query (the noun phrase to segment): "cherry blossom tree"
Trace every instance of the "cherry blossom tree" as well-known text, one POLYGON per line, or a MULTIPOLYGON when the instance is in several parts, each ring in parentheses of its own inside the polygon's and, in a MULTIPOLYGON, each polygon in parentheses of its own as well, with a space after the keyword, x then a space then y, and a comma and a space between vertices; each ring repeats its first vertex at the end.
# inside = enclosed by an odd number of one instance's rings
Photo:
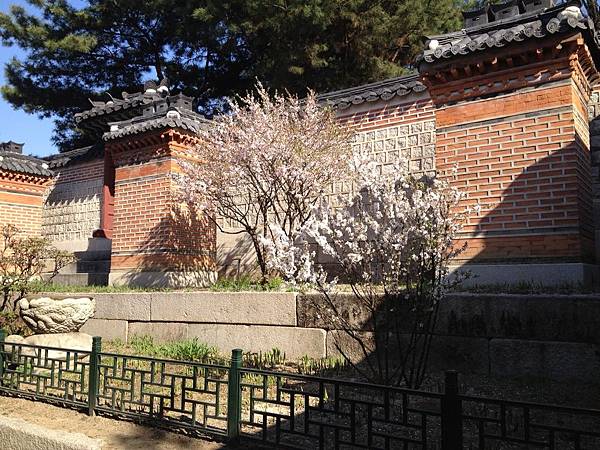
POLYGON ((350 131, 338 124, 333 111, 319 104, 314 93, 301 100, 294 96, 275 93, 272 97, 262 85, 258 84, 255 92, 229 102, 230 113, 216 118, 200 135, 202 143, 193 150, 188 161, 182 163, 183 174, 179 179, 180 185, 188 200, 193 202, 209 215, 222 233, 245 234, 250 237, 264 282, 269 273, 264 244, 273 238, 269 224, 273 224, 290 238, 307 222, 317 201, 334 181, 346 176, 348 165, 344 163, 350 154, 350 131))
POLYGON ((462 194, 447 183, 436 179, 417 179, 407 173, 400 162, 385 174, 382 167, 358 155, 354 163, 358 189, 352 198, 340 200, 341 208, 332 209, 327 202, 321 202, 299 232, 292 239, 275 225, 271 226, 276 237, 268 246, 269 263, 294 282, 312 284, 320 293, 323 300, 315 304, 319 314, 331 320, 331 328, 344 331, 333 343, 340 354, 364 377, 374 382, 418 388, 424 379, 440 302, 449 286, 461 280, 449 274, 449 262, 464 249, 453 245, 464 216, 458 207, 462 194), (338 280, 316 263, 317 250, 327 256, 334 264, 340 280, 348 283, 372 332, 356 329, 348 318, 347 307, 338 297, 336 286, 338 280))

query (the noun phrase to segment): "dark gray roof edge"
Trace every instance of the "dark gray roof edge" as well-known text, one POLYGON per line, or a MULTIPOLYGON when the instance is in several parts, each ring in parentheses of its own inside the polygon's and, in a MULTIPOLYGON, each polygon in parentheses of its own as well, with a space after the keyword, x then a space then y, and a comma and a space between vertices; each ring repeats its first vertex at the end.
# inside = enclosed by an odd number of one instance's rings
POLYGON ((428 41, 437 40, 437 47, 427 47, 417 58, 417 63, 422 69, 423 65, 436 64, 440 61, 447 61, 454 58, 486 50, 492 48, 514 46, 526 40, 541 39, 551 35, 565 35, 576 32, 580 32, 588 39, 593 42, 589 49, 596 58, 600 57, 600 41, 589 18, 580 11, 581 16, 575 19, 561 13, 571 6, 581 7, 580 2, 571 0, 551 8, 543 9, 533 14, 522 14, 513 18, 490 23, 473 28, 462 30, 462 34, 450 33, 428 41))
POLYGON ((367 101, 388 100, 396 96, 404 96, 414 92, 418 93, 426 90, 426 86, 420 81, 420 75, 416 74, 412 74, 403 76, 391 78, 380 81, 340 90, 325 93, 317 95, 317 101, 331 105, 336 108, 344 109, 352 105, 356 105, 367 101))
POLYGON ((103 157, 103 152, 104 148, 102 143, 97 143, 88 146, 77 148, 64 152, 51 155, 44 158, 48 163, 51 168, 57 168, 64 167, 73 163, 86 162, 97 158, 99 159, 103 157))
POLYGON ((55 174, 49 169, 49 164, 44 160, 33 156, 13 153, 8 151, 0 151, 0 169, 13 172, 44 177, 51 177, 55 174))
POLYGON ((103 140, 107 141, 145 132, 153 130, 172 128, 176 128, 194 133, 198 133, 209 121, 201 116, 195 114, 191 115, 175 108, 167 112, 175 112, 179 113, 179 117, 170 117, 165 114, 152 117, 136 118, 133 120, 113 123, 120 128, 107 132, 103 134, 103 140))
POLYGON ((473 27, 465 28, 453 32, 437 35, 430 35, 426 36, 426 40, 437 40, 441 42, 450 39, 457 38, 471 34, 479 34, 503 28, 507 25, 513 26, 530 21, 533 18, 563 10, 568 6, 581 6, 581 3, 576 0, 571 0, 564 3, 559 4, 552 7, 523 13, 511 18, 497 20, 473 27))

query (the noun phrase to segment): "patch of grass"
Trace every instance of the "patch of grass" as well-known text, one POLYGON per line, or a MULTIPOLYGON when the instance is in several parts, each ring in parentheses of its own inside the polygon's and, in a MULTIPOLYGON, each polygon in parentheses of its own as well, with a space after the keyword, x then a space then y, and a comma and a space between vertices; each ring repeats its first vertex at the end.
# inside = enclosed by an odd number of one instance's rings
POLYGON ((254 278, 247 276, 242 276, 233 278, 229 277, 225 277, 218 280, 215 284, 210 287, 210 291, 223 292, 259 291, 280 291, 287 287, 284 282, 280 277, 275 277, 268 280, 267 284, 262 284, 254 278))
POLYGON ((221 357, 217 348, 215 347, 199 341, 196 337, 190 340, 168 343, 161 346, 160 347, 159 351, 165 358, 186 361, 191 361, 203 363, 214 363, 219 364, 223 362, 224 358, 221 357))
POLYGON ((80 286, 41 281, 31 282, 29 293, 40 293, 44 292, 55 293, 124 293, 147 292, 168 292, 173 291, 175 289, 155 287, 142 287, 120 286, 104 286, 92 285, 80 286))
POLYGON ((204 363, 222 364, 226 359, 219 354, 218 348, 199 341, 197 337, 187 340, 170 342, 161 344, 155 343, 153 337, 146 335, 139 336, 133 335, 128 345, 123 344, 122 341, 109 343, 110 348, 113 348, 140 356, 147 356, 184 361, 190 361, 204 363))
POLYGON ((307 375, 330 376, 337 376, 341 375, 349 370, 349 364, 341 357, 332 357, 315 359, 305 355, 299 360, 297 370, 298 368, 298 373, 307 375))
POLYGON ((135 355, 146 356, 158 356, 158 345, 154 343, 153 337, 146 335, 139 336, 135 335, 131 337, 129 344, 135 355))
MULTIPOLYGON (((30 294, 45 293, 132 293, 159 292, 176 292, 180 291, 189 292, 207 290, 199 288, 188 288, 178 289, 162 287, 143 287, 121 286, 109 286, 89 285, 83 286, 69 285, 44 281, 31 282, 29 292, 30 294)), ((263 291, 263 292, 272 291, 293 290, 285 284, 281 278, 275 277, 269 280, 267 284, 263 285, 255 279, 247 276, 243 276, 236 278, 222 278, 209 288, 211 291, 220 292, 263 291)))
POLYGON ((248 352, 243 355, 243 365, 246 367, 255 368, 260 370, 271 369, 281 366, 286 365, 287 362, 285 353, 278 348, 273 348, 272 350, 264 352, 252 353, 248 352))
MULTIPOLYGON (((192 361, 206 364, 229 365, 230 361, 229 357, 221 354, 217 348, 200 341, 196 338, 159 344, 154 341, 153 337, 146 335, 133 335, 127 345, 120 340, 105 342, 105 351, 138 356, 145 356, 183 361, 192 361)), ((254 353, 248 352, 243 354, 243 367, 261 370, 268 370, 288 372, 296 372, 300 374, 318 376, 338 376, 343 377, 353 372, 343 358, 312 358, 306 355, 298 360, 291 361, 287 359, 286 354, 278 348, 274 348, 268 351, 254 353)), ((246 375, 251 377, 251 373, 246 375)))

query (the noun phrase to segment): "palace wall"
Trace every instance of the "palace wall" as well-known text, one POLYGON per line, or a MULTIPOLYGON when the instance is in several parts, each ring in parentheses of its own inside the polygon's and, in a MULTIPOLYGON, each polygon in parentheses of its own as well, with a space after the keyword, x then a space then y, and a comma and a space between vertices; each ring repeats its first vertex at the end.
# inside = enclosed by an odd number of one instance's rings
MULTIPOLYGON (((480 10, 478 22, 469 15, 463 29, 440 36, 430 36, 415 63, 418 73, 319 95, 319 101, 335 109, 340 123, 357 131, 352 147, 370 153, 384 171, 394 170, 394 163, 402 160, 408 173, 441 177, 467 194, 459 209, 469 208, 467 221, 456 243, 467 248, 453 263, 457 270, 465 266, 479 276, 476 283, 517 282, 594 284, 600 280, 597 263, 599 219, 598 168, 596 150, 600 133, 595 117, 600 101, 592 89, 600 78, 595 62, 600 60, 600 42, 585 15, 577 7, 527 2, 501 11, 480 10)), ((177 158, 185 156, 186 146, 197 145, 196 135, 208 122, 194 111, 193 99, 180 94, 171 95, 165 79, 160 86, 149 80, 142 91, 105 102, 95 102, 90 110, 76 114, 75 121, 110 146, 102 166, 99 161, 56 166, 57 178, 45 205, 43 233, 56 242, 85 242, 96 227, 112 240, 111 276, 118 279, 122 272, 146 272, 155 277, 165 272, 180 273, 204 259, 225 276, 257 271, 252 244, 232 223, 219 222, 220 230, 217 234, 210 223, 187 221, 173 210, 171 177, 178 171, 177 158)), ((353 184, 347 180, 336 180, 326 194, 333 207, 337 206, 338 196, 352 194, 353 184)), ((318 254, 319 263, 328 264, 327 258, 318 254)))
MULTIPOLYGON (((0 229, 10 225, 16 228, 19 233, 18 237, 28 236, 35 237, 40 236, 41 230, 44 198, 51 180, 52 174, 48 169, 48 165, 42 161, 34 157, 23 155, 23 145, 9 140, 9 142, 0 143, 0 229)), ((2 236, 0 236, 0 245, 4 245, 2 236)))

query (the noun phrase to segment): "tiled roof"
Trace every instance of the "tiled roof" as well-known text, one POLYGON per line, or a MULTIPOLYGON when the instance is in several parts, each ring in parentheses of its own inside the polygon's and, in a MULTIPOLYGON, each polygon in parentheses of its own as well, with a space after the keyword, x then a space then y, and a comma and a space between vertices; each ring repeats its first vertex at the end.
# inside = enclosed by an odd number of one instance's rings
POLYGON ((433 63, 448 60, 454 57, 480 52, 495 47, 502 47, 528 40, 545 38, 549 36, 570 33, 577 30, 582 31, 598 45, 598 39, 594 31, 593 21, 583 15, 578 2, 569 2, 558 6, 513 16, 507 19, 497 20, 487 24, 439 36, 431 36, 427 43, 428 47, 419 58, 420 62, 433 63))
MULTIPOLYGON (((93 117, 104 115, 119 111, 122 111, 151 103, 157 98, 156 94, 146 95, 141 93, 131 97, 126 97, 122 100, 120 99, 116 99, 106 102, 93 102, 93 106, 88 110, 75 114, 75 121, 78 123, 93 117)), ((125 92, 124 95, 128 95, 125 92)))
POLYGON ((53 177, 53 172, 49 170, 49 166, 45 161, 35 157, 7 151, 0 151, 0 169, 13 172, 44 177, 53 177))
POLYGON ((121 99, 112 97, 106 102, 90 100, 92 107, 88 110, 75 114, 75 120, 78 124, 89 119, 96 117, 108 115, 115 113, 125 113, 129 110, 135 110, 130 113, 134 114, 137 109, 169 96, 168 84, 168 80, 163 79, 158 88, 155 82, 151 81, 145 83, 143 92, 130 93, 122 92, 121 99))
POLYGON ((209 122, 198 114, 184 108, 172 107, 168 111, 148 116, 145 115, 124 121, 110 123, 111 130, 103 134, 103 139, 106 141, 144 132, 152 130, 167 128, 177 128, 197 133, 209 122))
POLYGON ((422 92, 426 90, 426 86, 420 82, 418 75, 408 75, 389 79, 382 81, 342 90, 321 94, 316 98, 321 102, 328 104, 337 109, 345 109, 353 105, 357 105, 366 102, 371 102, 379 100, 389 100, 397 96, 402 97, 414 92, 422 92))
POLYGON ((49 167, 52 169, 64 167, 73 163, 88 161, 92 159, 103 157, 103 144, 95 144, 90 146, 75 149, 57 154, 44 158, 48 163, 49 167))

